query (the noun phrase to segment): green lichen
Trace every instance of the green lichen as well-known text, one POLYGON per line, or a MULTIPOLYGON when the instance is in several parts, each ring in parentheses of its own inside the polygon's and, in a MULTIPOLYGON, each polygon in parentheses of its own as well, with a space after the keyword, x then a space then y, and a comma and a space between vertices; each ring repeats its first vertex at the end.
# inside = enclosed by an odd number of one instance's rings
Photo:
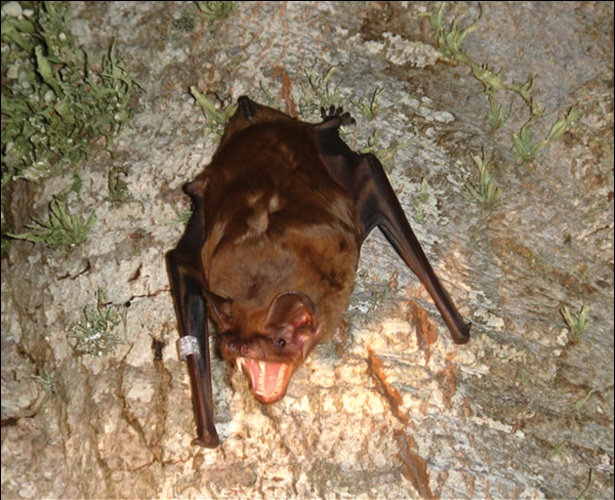
POLYGON ((429 197, 429 186, 425 178, 422 178, 421 184, 419 192, 413 199, 412 205, 414 210, 414 219, 419 223, 423 223, 426 217, 426 214, 424 208, 424 204, 428 201, 429 197))
POLYGON ((482 156, 472 155, 474 161, 479 173, 479 180, 478 185, 469 185, 468 188, 474 202, 484 209, 489 211, 494 209, 500 204, 502 192, 500 187, 496 185, 491 176, 489 162, 486 158, 484 151, 482 156))
POLYGON ((128 165, 123 165, 121 166, 115 166, 110 169, 108 173, 108 182, 107 182, 109 194, 105 199, 113 206, 120 205, 126 203, 136 203, 141 205, 143 209, 143 203, 139 200, 134 199, 130 193, 129 184, 126 180, 130 174, 132 168, 128 165))
POLYGON ((548 460, 551 460, 561 453, 565 448, 567 446, 567 442, 564 440, 551 449, 546 452, 544 458, 548 460))
POLYGON ((593 394, 599 390, 596 388, 594 388, 589 391, 581 398, 574 403, 573 405, 573 409, 575 414, 579 412, 587 403, 593 394))
POLYGON ((368 139, 365 147, 358 149, 360 154, 373 153, 379 159, 382 164, 385 171, 391 173, 393 166, 393 161, 398 151, 406 147, 414 140, 414 136, 405 141, 393 141, 386 145, 381 142, 381 136, 378 130, 374 130, 368 139))
POLYGON ((569 330, 569 340, 573 343, 578 343, 581 339, 583 333, 587 327, 589 322, 587 316, 589 312, 589 307, 583 305, 579 311, 575 313, 571 312, 567 306, 561 307, 560 312, 569 330))
POLYGON ((171 23, 171 29, 176 32, 181 33, 189 33, 193 31, 196 27, 196 23, 195 19, 191 16, 186 14, 177 19, 174 19, 171 23))
POLYGON ((365 118, 370 121, 374 119, 379 110, 378 106, 376 101, 379 95, 383 93, 384 89, 380 87, 376 87, 376 89, 370 94, 363 96, 359 99, 355 101, 351 100, 352 104, 357 107, 363 116, 365 118))
POLYGON ((67 211, 66 202, 58 198, 54 198, 49 205, 49 216, 48 221, 35 221, 31 224, 25 225, 29 231, 19 234, 7 234, 11 238, 29 241, 34 243, 43 242, 48 246, 54 249, 61 249, 64 251, 70 251, 75 247, 81 245, 87 241, 87 233, 96 220, 96 216, 93 212, 85 219, 79 215, 70 215, 67 211))
POLYGON ((298 112, 300 116, 307 117, 319 115, 321 107, 327 109, 331 106, 340 106, 343 101, 339 91, 338 85, 333 83, 331 78, 335 70, 335 66, 330 66, 321 72, 315 62, 311 67, 303 70, 303 74, 299 84, 301 96, 298 102, 298 112))
POLYGON ((205 18, 209 21, 213 21, 227 17, 232 13, 235 7, 235 2, 231 1, 196 1, 195 3, 205 18))
POLYGON ((106 292, 102 289, 98 289, 97 294, 97 301, 95 306, 90 305, 86 305, 83 310, 83 319, 71 328, 71 338, 76 339, 75 349, 80 353, 99 357, 114 350, 121 341, 121 337, 116 331, 116 327, 121 323, 123 316, 123 312, 119 306, 109 302, 106 292))
MULTIPOLYGON (((113 43, 97 65, 92 56, 77 46, 77 42, 66 25, 68 2, 10 2, 3 5, 2 26, 2 147, 1 166, 3 195, 14 180, 23 179, 36 182, 76 166, 89 156, 91 142, 101 137, 105 138, 108 150, 112 148, 112 139, 131 118, 130 100, 136 83, 117 59, 113 43)), ((6 233, 3 203, 2 208, 2 234, 6 233)))
POLYGON ((50 395, 55 395, 57 392, 56 380, 54 375, 48 372, 44 372, 43 375, 32 375, 31 378, 38 383, 45 392, 50 395))
POLYGON ((113 43, 99 66, 94 69, 90 56, 76 45, 76 41, 65 25, 66 9, 54 2, 38 2, 33 4, 33 14, 28 18, 15 18, 4 16, 2 20, 2 65, 6 70, 6 80, 2 88, 2 183, 22 177, 33 181, 51 174, 53 169, 75 164, 89 155, 91 140, 103 136, 109 141, 131 119, 128 104, 134 82, 117 60, 113 43))
POLYGON ((196 87, 192 86, 189 89, 191 94, 195 99, 198 105, 200 106, 206 121, 206 128, 211 132, 221 136, 223 132, 224 127, 230 118, 235 112, 237 108, 236 103, 231 104, 221 111, 211 99, 200 93, 196 87))
POLYGON ((529 113, 529 117, 518 132, 512 134, 513 145, 512 149, 514 154, 522 164, 531 163, 536 158, 539 151, 547 145, 561 137, 570 125, 578 117, 578 111, 574 108, 569 111, 566 117, 560 119, 553 125, 545 138, 535 142, 531 128, 544 113, 543 109, 532 92, 535 77, 530 74, 524 83, 512 83, 505 80, 502 70, 495 71, 486 63, 479 63, 473 59, 463 49, 463 41, 468 34, 476 29, 480 18, 465 28, 461 28, 456 17, 449 24, 445 19, 447 3, 443 2, 437 12, 429 12, 424 14, 429 20, 433 28, 437 46, 441 53, 446 57, 470 68, 472 74, 483 86, 483 92, 488 96, 489 108, 486 118, 494 130, 501 128, 510 116, 513 104, 512 99, 508 107, 499 103, 497 95, 502 92, 512 92, 513 97, 517 96, 521 98, 529 113))
POLYGON ((545 138, 541 140, 534 142, 530 128, 532 123, 539 114, 532 114, 532 116, 521 128, 519 134, 513 133, 513 150, 515 155, 523 164, 532 162, 536 157, 540 149, 561 137, 569 127, 578 117, 578 111, 575 107, 569 110, 566 116, 556 121, 545 138))

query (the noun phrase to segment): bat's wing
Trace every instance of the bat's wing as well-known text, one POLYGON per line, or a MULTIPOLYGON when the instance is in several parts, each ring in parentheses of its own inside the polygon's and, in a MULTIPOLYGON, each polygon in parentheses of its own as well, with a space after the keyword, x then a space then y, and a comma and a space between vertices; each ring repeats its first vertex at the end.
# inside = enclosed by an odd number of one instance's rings
POLYGON ((354 122, 349 114, 333 107, 327 111, 323 110, 323 122, 314 126, 321 153, 338 181, 353 195, 365 238, 374 227, 378 226, 404 261, 417 276, 431 295, 450 331, 454 341, 459 344, 466 343, 469 339, 470 325, 464 321, 448 294, 437 278, 416 237, 391 186, 379 160, 372 154, 359 155, 351 150, 339 137, 338 127, 354 122))
POLYGON ((199 258, 204 236, 204 222, 202 200, 198 197, 191 194, 188 186, 187 191, 192 197, 195 207, 186 231, 175 249, 166 254, 167 267, 181 336, 178 342, 178 348, 181 359, 187 362, 190 380, 194 415, 197 428, 197 437, 192 443, 211 448, 218 447, 219 441, 213 420, 213 406, 208 328, 207 323, 207 309, 203 294, 202 275, 199 264, 199 258))

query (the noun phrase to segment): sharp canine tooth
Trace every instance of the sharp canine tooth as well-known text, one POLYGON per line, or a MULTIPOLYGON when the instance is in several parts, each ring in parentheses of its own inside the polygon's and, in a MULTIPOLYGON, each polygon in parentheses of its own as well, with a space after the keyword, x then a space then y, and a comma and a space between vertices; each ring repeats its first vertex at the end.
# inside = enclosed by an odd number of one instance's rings
POLYGON ((244 358, 239 357, 237 358, 236 359, 236 363, 237 369, 241 370, 243 366, 244 362, 244 358))
POLYGON ((264 374, 264 373, 266 370, 266 363, 263 361, 258 361, 259 370, 264 374))

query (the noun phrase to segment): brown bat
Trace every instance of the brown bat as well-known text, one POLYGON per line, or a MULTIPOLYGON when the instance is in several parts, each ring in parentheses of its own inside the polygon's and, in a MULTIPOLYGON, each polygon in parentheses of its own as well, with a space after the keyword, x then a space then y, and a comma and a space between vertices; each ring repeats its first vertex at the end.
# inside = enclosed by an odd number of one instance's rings
POLYGON ((257 104, 245 96, 238 99, 238 109, 228 124, 210 165, 183 189, 193 200, 194 211, 179 245, 165 255, 180 332, 179 353, 188 364, 197 434, 193 444, 214 448, 220 443, 214 424, 209 347, 208 313, 216 323, 221 357, 244 370, 256 399, 267 405, 283 398, 293 372, 316 346, 337 328, 349 302, 354 283, 361 245, 372 229, 377 225, 433 298, 456 344, 469 341, 469 328, 437 278, 411 228, 380 163, 374 155, 354 153, 339 137, 339 126, 355 123, 350 114, 334 108, 322 112, 323 122, 316 124, 302 122, 274 109, 257 104))

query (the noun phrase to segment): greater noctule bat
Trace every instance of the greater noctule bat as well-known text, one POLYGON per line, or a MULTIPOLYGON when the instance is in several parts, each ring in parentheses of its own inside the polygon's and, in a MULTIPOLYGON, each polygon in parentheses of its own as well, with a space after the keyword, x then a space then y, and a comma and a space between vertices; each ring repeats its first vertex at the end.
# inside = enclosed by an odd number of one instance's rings
POLYGON ((245 96, 238 99, 238 109, 229 122, 209 166, 183 189, 193 201, 194 211, 176 248, 167 253, 166 259, 181 338, 178 342, 179 353, 188 364, 197 434, 194 444, 214 448, 220 443, 214 424, 207 315, 217 324, 217 339, 222 358, 244 370, 255 398, 268 405, 284 397, 291 375, 317 344, 334 332, 349 304, 362 243, 373 228, 378 226, 404 261, 419 278, 435 302, 456 344, 468 342, 470 326, 466 324, 437 278, 409 224, 379 160, 372 154, 357 154, 340 139, 338 128, 355 122, 342 108, 323 110, 320 124, 305 123, 274 109, 257 104, 245 96))

